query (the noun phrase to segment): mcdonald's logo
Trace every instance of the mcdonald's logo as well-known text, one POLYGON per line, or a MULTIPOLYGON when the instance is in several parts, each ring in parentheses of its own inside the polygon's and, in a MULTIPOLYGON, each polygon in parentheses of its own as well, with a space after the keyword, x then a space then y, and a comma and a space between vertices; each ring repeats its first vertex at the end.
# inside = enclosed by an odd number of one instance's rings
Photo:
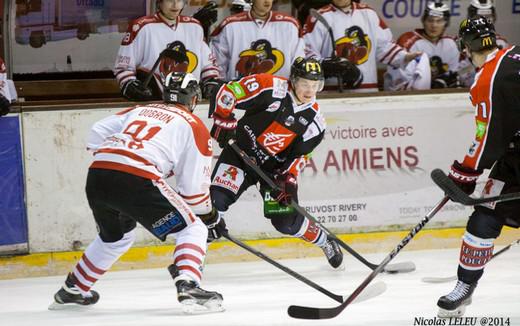
POLYGON ((493 42, 492 41, 491 37, 486 37, 482 39, 482 45, 483 47, 487 46, 491 46, 493 42))
POLYGON ((305 68, 306 72, 311 72, 315 71, 319 73, 321 73, 321 68, 319 63, 315 62, 308 62, 305 64, 305 68))

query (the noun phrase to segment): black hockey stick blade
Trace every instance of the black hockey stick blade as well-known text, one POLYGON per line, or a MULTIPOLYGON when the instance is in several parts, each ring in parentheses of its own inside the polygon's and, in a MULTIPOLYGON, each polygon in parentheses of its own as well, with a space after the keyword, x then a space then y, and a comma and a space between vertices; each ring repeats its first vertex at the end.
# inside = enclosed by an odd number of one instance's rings
POLYGON ((341 303, 343 302, 343 297, 335 294, 329 291, 308 279, 302 275, 279 263, 274 260, 261 252, 253 248, 241 241, 233 237, 226 231, 221 235, 235 244, 272 265, 300 281, 338 302, 341 303))
MULTIPOLYGON (((378 265, 371 263, 340 239, 315 218, 311 215, 302 207, 297 203, 293 201, 291 205, 297 212, 311 220, 322 228, 323 231, 332 238, 344 249, 366 266, 373 270, 377 268, 378 265)), ((250 168, 254 170, 257 175, 272 189, 277 189, 279 188, 271 178, 241 149, 236 144, 234 140, 229 140, 228 143, 232 148, 250 168)), ((401 263, 389 265, 383 271, 391 274, 398 273, 405 273, 415 271, 415 264, 412 262, 404 262, 406 263, 401 263)))
POLYGON ((385 267, 412 239, 449 200, 449 199, 446 195, 441 201, 430 210, 426 215, 392 251, 367 277, 351 294, 343 303, 338 306, 331 308, 324 308, 308 307, 292 305, 288 309, 289 316, 300 319, 328 319, 336 317, 338 315, 360 295, 369 284, 385 267))
MULTIPOLYGON (((453 275, 455 276, 445 277, 425 277, 421 279, 423 282, 428 283, 443 283, 452 281, 457 280, 457 276, 453 275)), ((508 250, 512 247, 516 245, 520 244, 520 239, 517 239, 497 252, 493 254, 489 261, 487 263, 500 255, 508 250)))
POLYGON ((481 198, 473 198, 468 195, 459 188, 442 170, 438 169, 434 169, 431 173, 431 177, 435 184, 441 188, 452 201, 463 204, 463 205, 472 206, 492 202, 499 202, 515 200, 520 200, 520 192, 510 193, 497 196, 481 198))

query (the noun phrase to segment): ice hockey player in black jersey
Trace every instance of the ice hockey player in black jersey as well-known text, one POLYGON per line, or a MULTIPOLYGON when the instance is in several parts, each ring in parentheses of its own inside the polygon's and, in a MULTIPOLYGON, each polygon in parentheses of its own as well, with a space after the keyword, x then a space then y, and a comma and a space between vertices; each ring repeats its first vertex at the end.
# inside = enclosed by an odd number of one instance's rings
POLYGON ((315 244, 322 248, 331 266, 337 268, 341 265, 343 257, 338 245, 327 236, 314 222, 299 214, 289 205, 292 200, 297 201, 297 176, 305 166, 307 157, 322 140, 326 125, 315 96, 323 88, 324 78, 320 63, 314 59, 304 59, 300 57, 296 59, 291 68, 290 80, 268 74, 256 74, 223 85, 217 94, 215 110, 213 114, 214 124, 210 135, 219 142, 223 150, 213 171, 212 182, 210 189, 213 205, 219 212, 219 218, 214 228, 210 228, 210 237, 216 238, 220 236, 219 229, 225 228, 223 216, 228 209, 242 194, 246 189, 260 181, 258 176, 241 159, 227 143, 230 138, 236 138, 236 144, 260 166, 263 171, 272 177, 282 190, 274 191, 261 182, 260 192, 264 201, 264 215, 279 232, 296 237, 315 244), (233 114, 234 109, 245 110, 244 116, 238 122, 233 114))

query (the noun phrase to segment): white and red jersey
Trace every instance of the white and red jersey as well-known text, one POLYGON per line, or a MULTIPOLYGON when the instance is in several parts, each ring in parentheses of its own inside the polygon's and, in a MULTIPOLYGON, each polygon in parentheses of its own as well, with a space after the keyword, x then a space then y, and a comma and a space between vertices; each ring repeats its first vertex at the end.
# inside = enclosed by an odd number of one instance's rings
POLYGON ((144 106, 136 106, 101 120, 94 124, 89 134, 87 148, 94 153, 94 161, 90 168, 106 169, 120 171, 159 182, 165 178, 175 175, 177 189, 179 193, 191 207, 195 214, 204 214, 209 212, 212 206, 209 197, 212 151, 210 135, 202 121, 196 116, 174 105, 156 104, 151 104, 144 106))
MULTIPOLYGON (((403 65, 406 52, 403 48, 392 41, 392 32, 374 10, 365 4, 353 2, 351 8, 347 11, 343 11, 331 4, 320 8, 319 12, 326 20, 331 27, 335 43, 333 47, 328 29, 313 17, 309 16, 304 27, 304 38, 306 46, 306 55, 315 57, 320 60, 331 56, 334 49, 337 56, 345 58, 357 65, 363 75, 363 81, 360 87, 353 91, 377 91, 377 61, 397 67, 403 65)), ((338 82, 334 77, 326 80, 326 85, 334 85, 338 82)))
POLYGON ((271 11, 267 21, 255 20, 249 11, 245 11, 226 18, 212 33, 210 45, 213 52, 226 80, 231 80, 252 74, 265 73, 289 78, 291 65, 298 56, 304 57, 304 43, 300 31, 300 26, 297 20, 293 17, 280 12, 271 11))
POLYGON ((13 101, 17 100, 17 96, 16 89, 14 86, 14 84, 11 80, 7 78, 7 71, 6 66, 2 58, 0 58, 0 94, 4 96, 4 97, 12 102, 13 101))
POLYGON ((397 43, 410 52, 414 52, 419 51, 427 54, 429 58, 438 57, 441 59, 443 64, 447 66, 446 71, 456 72, 458 70, 460 54, 457 44, 454 38, 449 36, 444 35, 436 41, 430 40, 426 34, 424 29, 416 29, 415 31, 407 32, 403 34, 398 38, 397 43))
POLYGON ((170 44, 175 42, 173 50, 179 52, 175 59, 168 58, 162 59, 154 74, 158 85, 162 88, 162 82, 169 72, 189 72, 201 81, 211 78, 217 78, 220 74, 215 64, 214 57, 204 39, 203 30, 200 24, 196 19, 185 16, 178 16, 176 22, 170 26, 158 13, 154 15, 138 18, 129 25, 128 30, 123 39, 118 53, 114 69, 114 74, 121 87, 127 82, 135 78, 138 71, 149 73, 160 54, 170 44))

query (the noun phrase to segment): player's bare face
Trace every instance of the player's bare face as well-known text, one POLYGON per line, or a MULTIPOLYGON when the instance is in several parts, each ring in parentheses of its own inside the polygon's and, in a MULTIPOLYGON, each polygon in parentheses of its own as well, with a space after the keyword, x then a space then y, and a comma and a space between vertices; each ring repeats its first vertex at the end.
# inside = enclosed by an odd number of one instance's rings
POLYGON ((161 0, 159 4, 159 7, 161 15, 168 20, 172 21, 176 20, 184 6, 184 0, 161 0))
POLYGON ((295 83, 294 88, 294 92, 297 98, 301 102, 297 104, 303 104, 311 102, 315 97, 318 92, 323 86, 323 81, 318 81, 299 78, 295 83))
POLYGON ((265 16, 271 11, 273 3, 273 0, 253 0, 252 9, 254 14, 258 16, 265 16))
POLYGON ((350 8, 352 1, 350 0, 334 0, 332 1, 334 5, 335 6, 341 9, 346 9, 350 8))
POLYGON ((445 19, 441 17, 429 16, 424 20, 424 27, 426 35, 431 39, 436 40, 442 36, 446 27, 446 23, 445 19))

